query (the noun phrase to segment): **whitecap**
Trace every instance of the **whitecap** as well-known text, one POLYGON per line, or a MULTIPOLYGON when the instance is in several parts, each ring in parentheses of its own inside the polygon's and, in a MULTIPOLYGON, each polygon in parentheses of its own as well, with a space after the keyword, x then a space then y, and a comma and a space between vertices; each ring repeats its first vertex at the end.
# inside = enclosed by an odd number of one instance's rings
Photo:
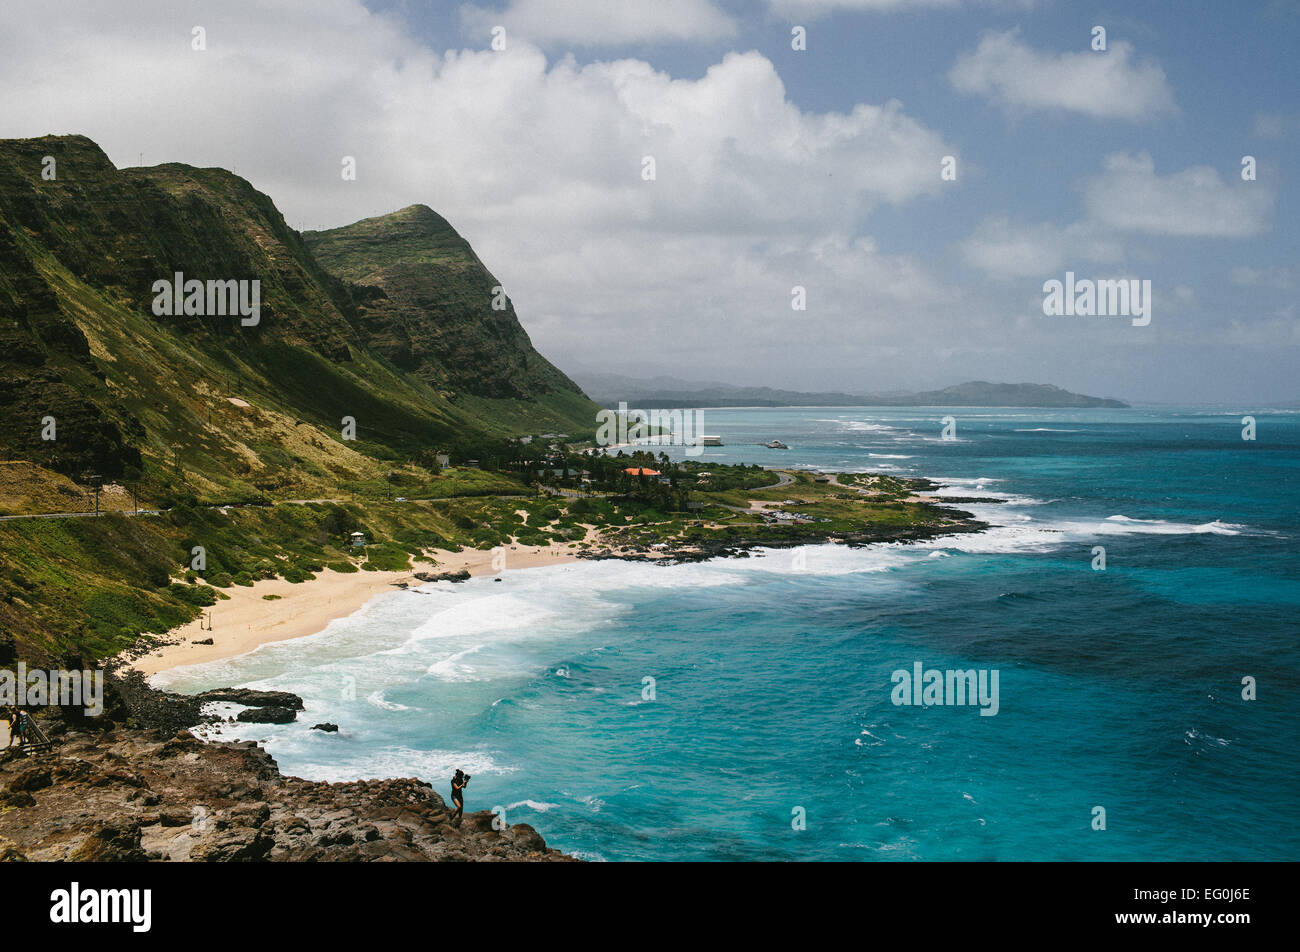
POLYGON ((382 691, 375 691, 367 696, 366 701, 373 706, 384 710, 393 711, 400 711, 413 710, 409 707, 395 702, 391 702, 386 700, 382 691))

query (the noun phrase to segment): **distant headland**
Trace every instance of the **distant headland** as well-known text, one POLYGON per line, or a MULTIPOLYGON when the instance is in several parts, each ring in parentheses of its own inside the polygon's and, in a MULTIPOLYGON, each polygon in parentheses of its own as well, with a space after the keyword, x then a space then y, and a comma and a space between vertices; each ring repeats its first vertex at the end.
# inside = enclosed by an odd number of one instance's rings
POLYGON ((970 381, 939 390, 858 394, 839 392, 803 392, 760 387, 746 387, 717 383, 699 383, 667 377, 640 379, 605 373, 572 374, 590 397, 604 406, 613 406, 620 400, 636 405, 670 408, 707 406, 714 407, 766 406, 775 407, 820 406, 864 406, 897 407, 926 406, 963 407, 1078 408, 1128 408, 1128 404, 1117 399, 1090 396, 1071 392, 1049 384, 970 381))

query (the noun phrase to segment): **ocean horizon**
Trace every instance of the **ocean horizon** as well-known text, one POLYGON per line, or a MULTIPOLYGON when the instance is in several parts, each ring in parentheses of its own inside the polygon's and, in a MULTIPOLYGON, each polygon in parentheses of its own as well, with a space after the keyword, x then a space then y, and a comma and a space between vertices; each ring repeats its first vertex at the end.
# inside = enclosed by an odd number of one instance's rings
MULTIPOLYGON (((1300 734, 1289 706, 1300 683, 1295 624, 1300 582, 1293 546, 1299 523, 1300 410, 1163 406, 1105 409, 799 407, 706 409, 708 431, 724 438, 692 459, 798 469, 930 477, 944 496, 1001 500, 954 504, 990 524, 984 531, 911 543, 757 549, 746 557, 667 565, 617 560, 582 561, 385 594, 313 636, 265 645, 243 656, 157 674, 154 685, 187 692, 232 684, 291 691, 305 699, 298 725, 218 724, 209 737, 263 740, 284 773, 324 781, 417 776, 446 796, 456 767, 471 773, 466 810, 492 809, 536 827, 552 847, 593 860, 1291 860, 1300 850, 1294 753, 1300 734), (996 688, 996 704, 898 704, 897 675, 920 670, 981 672, 996 688), (321 720, 339 724, 337 735, 302 729, 321 720), (1242 439, 1243 415, 1255 417, 1256 440, 1242 439), (943 439, 943 415, 955 417, 955 439, 943 439), (778 438, 789 451, 758 445, 778 438)), ((682 447, 652 447, 680 459, 682 447)))

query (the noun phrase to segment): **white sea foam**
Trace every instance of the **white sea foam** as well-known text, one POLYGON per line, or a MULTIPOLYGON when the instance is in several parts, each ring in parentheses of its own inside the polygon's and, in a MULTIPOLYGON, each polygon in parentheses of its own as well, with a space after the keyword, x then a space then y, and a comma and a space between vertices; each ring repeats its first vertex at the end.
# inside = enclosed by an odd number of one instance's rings
POLYGON ((559 807, 560 804, 551 803, 543 801, 538 801, 527 799, 506 805, 508 810, 513 810, 522 808, 526 808, 538 812, 546 812, 559 807))
POLYGON ((962 486, 981 486, 988 483, 994 483, 1003 481, 999 478, 983 476, 975 477, 957 477, 937 476, 931 478, 934 482, 946 484, 950 484, 962 486))
POLYGON ((1156 519, 1137 519, 1121 515, 1113 515, 1106 518, 1097 530, 1102 534, 1125 534, 1134 533, 1157 534, 1203 534, 1238 535, 1249 528, 1243 525, 1222 522, 1218 520, 1202 524, 1180 523, 1156 519))
POLYGON ((902 432, 899 428, 878 422, 853 420, 826 420, 821 422, 835 423, 844 429, 853 432, 864 432, 895 433, 902 432))
POLYGON ((466 634, 481 633, 485 631, 507 632, 533 629, 554 617, 555 613, 537 600, 510 593, 487 594, 455 601, 440 611, 433 614, 412 632, 410 640, 447 639, 466 634))
POLYGON ((868 573, 886 572, 899 568, 920 557, 920 553, 908 550, 906 546, 878 545, 854 547, 829 543, 822 543, 783 549, 755 549, 748 560, 720 560, 704 564, 717 570, 745 573, 763 572, 779 575, 797 576, 804 575, 820 577, 868 573))
POLYGON ((463 682, 489 679, 478 674, 480 668, 464 661, 466 657, 474 654, 485 648, 485 644, 480 643, 464 649, 431 664, 426 669, 426 674, 437 679, 449 682, 463 682))
MULTIPOLYGON (((295 767, 295 774, 313 780, 331 782, 344 782, 361 779, 386 779, 415 776, 433 783, 441 790, 458 767, 473 775, 504 775, 517 771, 515 767, 498 764, 491 755, 481 751, 419 750, 403 746, 367 749, 359 756, 346 760, 312 764, 308 771, 295 767)), ((277 745, 268 743, 268 749, 274 756, 277 745)))
POLYGON ((411 707, 394 702, 387 701, 382 691, 376 691, 366 696, 367 703, 382 710, 393 711, 403 711, 412 710, 411 707))
POLYGON ((1016 507, 1046 505, 1057 500, 1041 500, 1036 498, 1003 491, 986 489, 982 484, 972 488, 954 487, 943 487, 930 494, 940 499, 947 497, 960 497, 970 495, 972 491, 976 492, 981 496, 1001 501, 997 503, 980 504, 976 503, 954 503, 956 505, 969 507, 975 505, 996 505, 1002 507, 1016 507))

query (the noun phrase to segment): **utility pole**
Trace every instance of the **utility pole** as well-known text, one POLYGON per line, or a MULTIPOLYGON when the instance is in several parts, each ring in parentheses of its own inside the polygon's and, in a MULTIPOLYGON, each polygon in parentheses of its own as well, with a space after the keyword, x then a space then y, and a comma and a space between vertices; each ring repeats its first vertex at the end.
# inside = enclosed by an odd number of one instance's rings
POLYGON ((82 479, 90 486, 94 493, 94 515, 99 516, 99 492, 103 477, 101 474, 96 474, 88 471, 82 474, 82 479))

